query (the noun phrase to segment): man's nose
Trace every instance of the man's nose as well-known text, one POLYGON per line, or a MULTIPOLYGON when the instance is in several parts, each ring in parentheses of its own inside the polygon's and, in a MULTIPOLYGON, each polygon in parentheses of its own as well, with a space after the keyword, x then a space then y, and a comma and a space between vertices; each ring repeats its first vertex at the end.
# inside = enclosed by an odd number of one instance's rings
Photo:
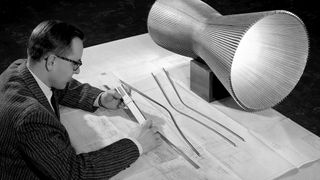
POLYGON ((79 74, 80 72, 80 66, 75 72, 74 70, 74 74, 79 74))

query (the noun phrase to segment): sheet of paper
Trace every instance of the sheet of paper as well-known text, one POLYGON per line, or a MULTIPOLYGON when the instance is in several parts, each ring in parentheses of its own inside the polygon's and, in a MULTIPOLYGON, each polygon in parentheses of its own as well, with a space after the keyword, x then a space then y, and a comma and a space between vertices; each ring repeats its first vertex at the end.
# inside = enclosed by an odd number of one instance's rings
POLYGON ((143 171, 139 173, 133 175, 129 177, 125 178, 125 180, 145 180, 149 179, 162 180, 175 180, 179 179, 188 180, 202 180, 206 179, 201 174, 184 162, 184 160, 180 158, 170 161, 162 163, 155 167, 147 170, 148 171, 143 171))
MULTIPOLYGON (((159 127, 161 133, 169 139, 173 143, 189 155, 202 169, 197 170, 187 161, 166 143, 162 144, 161 146, 145 155, 141 156, 137 161, 128 168, 111 179, 129 179, 133 178, 146 179, 150 179, 150 177, 157 177, 159 179, 175 179, 188 178, 195 179, 196 176, 199 179, 224 179, 237 180, 241 179, 217 160, 213 158, 208 152, 201 158, 195 157, 193 152, 188 149, 186 144, 179 134, 167 112, 152 104, 138 94, 133 92, 133 96, 136 102, 143 112, 147 119, 152 119, 154 124, 159 127)), ((61 118, 69 133, 73 145, 78 153, 92 151, 98 149, 123 137, 134 128, 138 126, 123 110, 110 110, 100 109, 93 114, 78 110, 67 108, 61 108, 61 118)), ((87 82, 97 87, 102 87, 102 84, 108 84, 111 88, 117 86, 119 82, 114 74, 110 73, 98 75, 98 78, 90 78, 80 79, 81 82, 87 82)))
POLYGON ((320 138, 274 110, 270 109, 264 111, 253 113, 247 113, 238 108, 234 101, 231 99, 226 99, 226 100, 214 103, 213 106, 228 115, 236 121, 241 124, 245 127, 260 140, 265 144, 285 158, 294 165, 298 168, 313 162, 320 159, 320 138), (266 119, 265 116, 271 117, 266 119))
POLYGON ((70 110, 66 111, 62 110, 61 115, 61 121, 67 130, 72 144, 75 149, 77 154, 89 152, 97 150, 102 148, 126 136, 116 128, 106 116, 100 116, 93 114, 80 110, 70 110))
MULTIPOLYGON (((79 80, 83 82, 88 82, 92 85, 103 89, 105 84, 112 88, 119 85, 118 76, 168 108, 187 137, 194 144, 201 153, 201 157, 196 156, 178 132, 168 113, 163 109, 147 100, 135 92, 131 92, 133 98, 147 119, 152 119, 159 128, 162 134, 183 151, 196 163, 201 167, 197 170, 180 155, 165 143, 160 147, 141 157, 127 169, 121 172, 111 179, 159 179, 188 179, 188 177, 196 177, 200 179, 274 179, 307 163, 319 159, 319 138, 307 131, 302 131, 300 126, 294 124, 276 111, 256 113, 250 113, 229 109, 233 105, 215 103, 209 104, 190 91, 185 77, 178 79, 185 73, 186 65, 182 64, 177 72, 170 66, 169 71, 175 79, 176 87, 184 102, 212 119, 211 120, 191 111, 181 104, 170 84, 160 67, 155 67, 153 63, 148 65, 151 71, 156 69, 156 75, 173 105, 179 110, 195 118, 209 127, 214 129, 235 143, 237 147, 233 146, 215 132, 193 120, 179 113, 170 106, 150 74, 141 73, 139 77, 134 79, 135 68, 125 68, 115 73, 102 73, 94 78, 87 77, 79 80), (214 122, 216 121, 227 127, 245 139, 244 142, 214 122), (290 139, 284 135, 290 131, 290 139), (297 130, 299 135, 293 135, 297 130)), ((126 136, 129 131, 138 126, 124 110, 109 110, 99 109, 95 114, 85 113, 81 111, 66 108, 62 110, 62 121, 70 134, 71 141, 78 153, 95 150, 126 136), (79 141, 79 133, 83 136, 79 141)))
POLYGON ((202 103, 187 91, 181 91, 181 97, 191 104, 205 113, 209 113, 208 116, 221 121, 220 123, 224 124, 245 138, 245 143, 236 138, 213 123, 196 114, 193 114, 189 111, 183 108, 183 105, 177 101, 174 91, 170 90, 170 86, 168 82, 162 74, 157 74, 157 76, 169 98, 173 102, 172 104, 191 116, 196 117, 197 120, 201 121, 219 131, 226 136, 236 142, 237 148, 231 145, 219 136, 198 123, 195 122, 189 118, 179 114, 171 107, 164 97, 153 79, 149 78, 142 82, 136 83, 135 87, 152 97, 172 111, 177 121, 186 132, 189 132, 189 136, 196 138, 203 148, 229 168, 241 178, 246 179, 273 179, 295 168, 294 166, 281 156, 273 151, 259 140, 255 137, 251 135, 247 129, 242 127, 237 123, 220 111, 206 103, 202 103), (273 166, 276 162, 277 166, 273 166))

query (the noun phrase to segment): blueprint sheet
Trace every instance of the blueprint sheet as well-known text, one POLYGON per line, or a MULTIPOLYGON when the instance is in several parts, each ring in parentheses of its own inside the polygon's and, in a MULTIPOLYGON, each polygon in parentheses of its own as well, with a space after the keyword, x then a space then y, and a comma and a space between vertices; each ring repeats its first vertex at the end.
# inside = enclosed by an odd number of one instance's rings
MULTIPOLYGON (((200 153, 200 157, 194 153, 181 137, 174 125, 168 113, 163 109, 142 97, 137 92, 132 92, 132 97, 147 118, 153 120, 155 125, 159 127, 162 134, 189 156, 200 168, 196 169, 178 153, 166 143, 139 158, 134 164, 111 179, 137 179, 172 180, 181 179, 185 180, 204 179, 257 180, 274 179, 320 159, 320 138, 296 124, 273 109, 255 113, 249 113, 239 109, 232 99, 228 98, 219 102, 207 103, 189 90, 188 77, 188 66, 184 64, 167 68, 181 97, 188 105, 230 129, 244 139, 243 141, 221 127, 211 120, 187 109, 179 100, 164 73, 152 63, 145 66, 154 73, 174 107, 199 121, 199 122, 179 113, 170 106, 151 74, 139 74, 133 78, 132 74, 142 71, 133 67, 112 73, 104 73, 94 77, 79 80, 103 89, 103 84, 108 84, 111 88, 119 85, 118 77, 154 99, 170 110, 185 135, 200 153), (229 139, 237 146, 232 145, 218 134, 218 132, 229 139), (206 125, 204 127, 200 122, 206 125)), ((130 115, 127 109, 121 110, 110 110, 100 109, 93 113, 62 107, 61 112, 61 120, 69 133, 71 141, 77 153, 93 151, 101 148, 119 139, 126 137, 130 130, 138 125, 130 115)))

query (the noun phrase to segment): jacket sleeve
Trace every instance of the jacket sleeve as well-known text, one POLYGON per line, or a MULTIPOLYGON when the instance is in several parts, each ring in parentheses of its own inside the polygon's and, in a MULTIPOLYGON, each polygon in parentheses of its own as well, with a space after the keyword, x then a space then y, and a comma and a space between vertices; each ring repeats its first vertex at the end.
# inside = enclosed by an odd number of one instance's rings
POLYGON ((63 90, 55 90, 58 98, 59 104, 70 107, 75 108, 81 109, 83 110, 92 112, 96 110, 98 108, 93 106, 95 100, 98 96, 103 91, 86 83, 83 84, 74 79, 72 79, 67 85, 65 89, 63 90))
POLYGON ((134 142, 128 139, 122 139, 114 143, 99 150, 93 152, 76 155, 75 151, 71 145, 66 129, 50 114, 34 108, 31 113, 29 112, 16 126, 16 132, 19 150, 30 168, 40 177, 45 177, 45 179, 105 179, 113 176, 128 167, 139 157, 139 152, 137 147, 134 142))

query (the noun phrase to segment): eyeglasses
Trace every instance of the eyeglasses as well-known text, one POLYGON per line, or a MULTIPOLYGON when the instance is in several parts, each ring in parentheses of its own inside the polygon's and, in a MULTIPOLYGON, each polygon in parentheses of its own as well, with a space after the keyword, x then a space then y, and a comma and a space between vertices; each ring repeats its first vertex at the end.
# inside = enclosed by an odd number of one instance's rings
POLYGON ((74 60, 64 57, 56 55, 55 56, 63 60, 71 62, 73 66, 73 71, 77 71, 78 69, 82 64, 82 62, 80 58, 78 61, 74 60))

